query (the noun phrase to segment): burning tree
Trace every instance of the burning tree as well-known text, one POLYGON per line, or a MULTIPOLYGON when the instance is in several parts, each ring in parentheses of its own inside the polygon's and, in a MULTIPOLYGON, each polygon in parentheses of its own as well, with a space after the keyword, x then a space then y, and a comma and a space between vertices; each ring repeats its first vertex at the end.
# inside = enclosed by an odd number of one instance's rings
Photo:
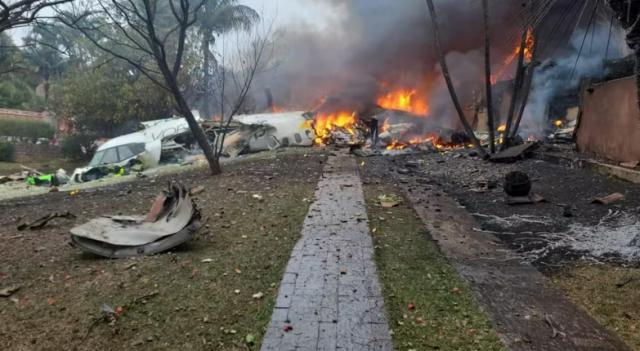
MULTIPOLYGON (((143 74, 153 82, 171 94, 175 110, 185 118, 195 139, 202 150, 209 164, 210 170, 213 175, 221 173, 219 162, 219 154, 214 150, 188 104, 180 81, 182 64, 186 43, 198 20, 198 15, 210 0, 96 0, 86 4, 81 8, 72 7, 68 10, 57 9, 58 14, 57 18, 70 27, 81 31, 96 47, 114 57, 124 61, 143 74)), ((241 90, 237 100, 242 102, 250 89, 246 88, 241 90)), ((247 78, 249 86, 251 80, 247 78)))

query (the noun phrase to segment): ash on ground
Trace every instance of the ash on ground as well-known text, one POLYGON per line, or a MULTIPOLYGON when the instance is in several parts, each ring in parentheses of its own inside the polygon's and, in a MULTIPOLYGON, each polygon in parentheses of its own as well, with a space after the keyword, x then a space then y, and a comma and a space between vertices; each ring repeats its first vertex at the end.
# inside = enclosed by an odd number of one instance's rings
POLYGON ((479 225, 475 230, 492 232, 513 250, 514 258, 544 268, 557 267, 576 260, 585 260, 597 262, 613 262, 629 265, 640 265, 640 227, 637 222, 640 217, 640 185, 603 176, 588 170, 572 169, 533 159, 527 159, 511 164, 500 164, 485 162, 476 157, 468 150, 449 150, 444 152, 361 158, 367 164, 363 169, 364 182, 382 182, 396 184, 404 182, 410 177, 422 178, 423 187, 430 183, 437 184, 458 201, 461 206, 474 215, 479 225), (532 180, 532 192, 546 201, 523 205, 509 205, 502 187, 504 174, 515 170, 526 172, 532 180), (608 205, 592 204, 592 200, 617 192, 623 194, 625 199, 608 205), (480 188, 479 184, 494 184, 491 188, 480 188))

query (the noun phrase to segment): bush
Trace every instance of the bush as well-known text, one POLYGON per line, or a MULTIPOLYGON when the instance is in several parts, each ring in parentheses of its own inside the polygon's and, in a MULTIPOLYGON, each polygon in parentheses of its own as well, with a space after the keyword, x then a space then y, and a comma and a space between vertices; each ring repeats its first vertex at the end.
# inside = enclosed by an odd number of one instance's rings
POLYGON ((95 135, 84 133, 64 137, 60 142, 62 153, 65 158, 78 161, 87 161, 91 159, 96 149, 94 142, 96 139, 95 135))
POLYGON ((13 153, 14 151, 13 144, 9 142, 4 142, 0 141, 0 162, 11 162, 13 159, 13 153))
POLYGON ((46 122, 41 121, 37 121, 14 119, 0 119, 0 133, 4 136, 26 138, 30 139, 35 143, 39 138, 54 139, 55 128, 46 122))

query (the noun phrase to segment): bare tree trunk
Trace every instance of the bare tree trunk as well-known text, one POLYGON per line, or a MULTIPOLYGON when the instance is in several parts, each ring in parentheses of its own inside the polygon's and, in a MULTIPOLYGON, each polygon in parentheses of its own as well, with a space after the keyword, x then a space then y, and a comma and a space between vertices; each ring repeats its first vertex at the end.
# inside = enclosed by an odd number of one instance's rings
POLYGON ((459 102, 454 88, 451 79, 441 43, 438 22, 433 2, 433 0, 426 0, 429 10, 431 18, 433 35, 436 45, 443 74, 454 105, 458 113, 460 120, 480 157, 486 157, 486 152, 478 140, 475 136, 474 132, 466 118, 459 102))
POLYGON ((208 119, 211 117, 210 108, 210 66, 209 35, 204 35, 202 41, 203 65, 203 70, 204 74, 203 85, 202 108, 203 118, 208 119))
POLYGON ((500 150, 503 150, 507 148, 508 141, 513 121, 514 114, 518 96, 520 92, 520 87, 522 84, 522 76, 524 57, 524 52, 526 45, 527 33, 528 31, 525 25, 524 30, 520 47, 520 50, 518 58, 516 75, 514 88, 508 112, 506 127, 504 133, 503 143, 500 150))
POLYGON ((218 158, 214 154, 213 150, 205 134, 200 125, 195 118, 181 92, 176 84, 172 84, 170 87, 175 100, 177 109, 185 118, 198 144, 201 148, 208 162, 210 169, 212 175, 217 175, 222 173, 218 158))
POLYGON ((520 102, 520 108, 517 117, 513 126, 513 131, 511 134, 512 137, 515 137, 519 128, 527 103, 530 92, 534 74, 536 65, 535 63, 536 61, 538 45, 537 31, 535 29, 532 34, 534 38, 534 43, 532 51, 532 55, 530 64, 527 70, 527 74, 524 78, 524 82, 522 98, 520 102))
POLYGON ((495 133, 492 95, 491 82, 491 71, 490 48, 489 18, 488 9, 488 0, 482 0, 484 19, 484 40, 485 62, 485 77, 487 117, 487 122, 489 130, 489 134, 490 152, 491 154, 495 153, 495 133))

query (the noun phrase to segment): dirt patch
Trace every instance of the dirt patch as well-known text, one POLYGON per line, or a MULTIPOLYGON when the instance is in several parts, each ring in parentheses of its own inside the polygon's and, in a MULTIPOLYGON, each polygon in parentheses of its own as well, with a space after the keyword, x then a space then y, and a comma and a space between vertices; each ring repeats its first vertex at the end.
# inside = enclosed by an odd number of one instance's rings
POLYGON ((470 347, 483 350, 504 350, 502 342, 494 330, 488 317, 476 301, 470 288, 439 251, 438 246, 433 241, 407 201, 397 207, 383 208, 379 203, 378 195, 398 193, 398 189, 388 186, 367 185, 365 189, 365 196, 375 248, 375 257, 382 286, 390 329, 394 332, 393 337, 395 349, 436 349, 451 350, 470 347))
POLYGON ((249 349, 258 349, 273 308, 274 301, 291 249, 299 238, 301 227, 325 159, 320 151, 277 153, 245 162, 224 165, 224 175, 210 178, 204 170, 84 191, 72 196, 66 192, 0 202, 0 209, 3 213, 0 236, 3 255, 0 259, 0 289, 16 284, 22 288, 8 298, 0 298, 0 348, 10 350, 60 350, 62 345, 69 349, 88 350, 134 349, 147 350, 200 350, 205 349, 228 350, 245 348, 245 335, 254 334, 257 343, 249 349), (69 245, 68 231, 74 225, 103 214, 143 214, 148 210, 159 191, 172 179, 191 187, 202 185, 207 189, 194 199, 210 222, 197 238, 169 253, 137 259, 107 260, 83 253, 69 245), (17 232, 13 224, 17 216, 30 219, 52 211, 70 211, 78 216, 77 220, 56 219, 40 230, 17 232), (90 328, 95 320, 101 317, 103 304, 122 309, 112 324, 100 321, 90 328), (263 201, 253 198, 253 193, 262 195, 263 201), (154 296, 135 301, 141 297, 156 292, 154 296), (256 293, 264 293, 263 298, 253 298, 256 293))
POLYGON ((620 337, 635 350, 640 350, 640 268, 625 268, 608 265, 597 265, 599 266, 581 264, 566 267, 552 277, 554 282, 561 288, 574 303, 584 309, 600 323, 605 327, 620 337))

